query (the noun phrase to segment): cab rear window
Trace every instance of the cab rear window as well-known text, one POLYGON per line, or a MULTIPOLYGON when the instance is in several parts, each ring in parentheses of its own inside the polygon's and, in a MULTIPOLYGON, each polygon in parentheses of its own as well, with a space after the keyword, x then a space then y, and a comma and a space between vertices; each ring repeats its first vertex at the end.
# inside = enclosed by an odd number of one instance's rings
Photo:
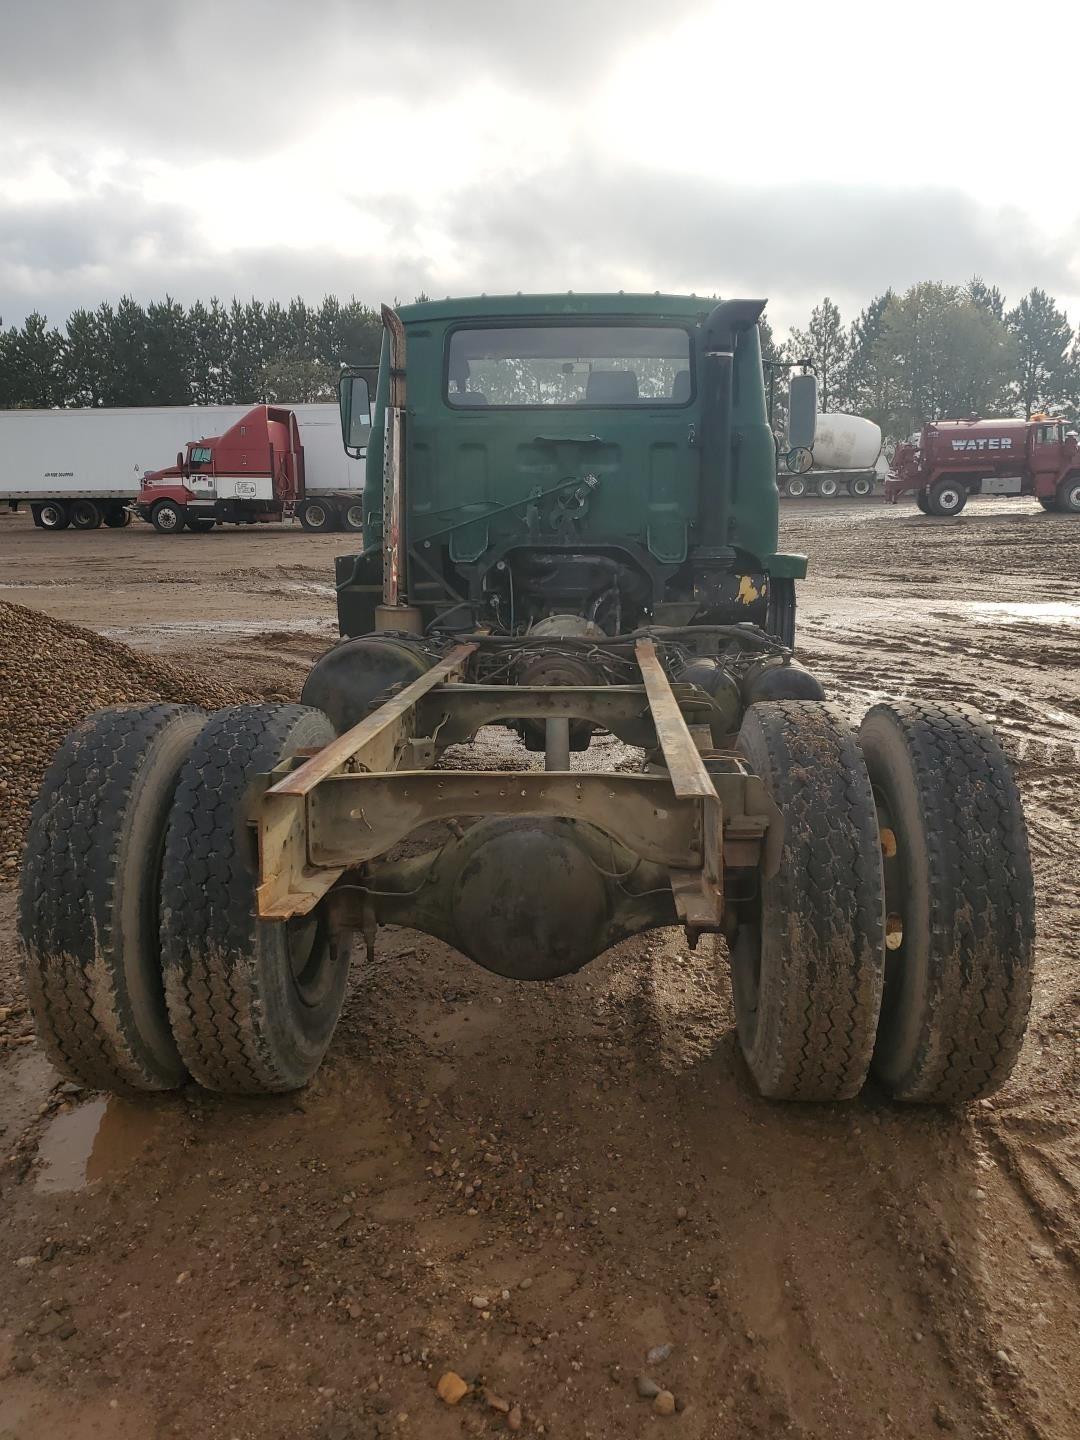
POLYGON ((447 403, 457 408, 583 407, 686 405, 692 396, 690 338, 687 331, 674 326, 580 325, 534 325, 516 327, 460 328, 452 333, 449 344, 446 389, 447 403))

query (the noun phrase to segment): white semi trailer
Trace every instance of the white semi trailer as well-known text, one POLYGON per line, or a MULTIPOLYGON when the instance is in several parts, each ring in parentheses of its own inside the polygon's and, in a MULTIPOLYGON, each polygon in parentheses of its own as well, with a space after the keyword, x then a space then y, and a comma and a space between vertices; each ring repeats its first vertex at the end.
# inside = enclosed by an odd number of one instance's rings
MULTIPOLYGON (((104 523, 115 528, 129 523, 144 471, 168 466, 190 441, 223 433, 250 411, 250 405, 0 411, 0 505, 15 510, 28 503, 36 524, 47 529, 94 529, 104 523)), ((328 505, 346 511, 363 492, 364 462, 347 456, 342 447, 339 410, 336 403, 289 405, 298 420, 305 458, 306 496, 324 498, 328 505)))

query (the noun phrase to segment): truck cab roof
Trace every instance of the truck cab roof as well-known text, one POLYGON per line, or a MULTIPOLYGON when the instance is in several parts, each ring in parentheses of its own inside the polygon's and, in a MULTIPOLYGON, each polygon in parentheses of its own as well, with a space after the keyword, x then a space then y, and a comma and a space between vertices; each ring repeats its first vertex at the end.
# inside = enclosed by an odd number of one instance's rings
POLYGON ((637 294, 620 292, 585 293, 569 292, 554 294, 483 295, 422 301, 396 308, 403 324, 412 325, 428 320, 465 320, 495 318, 585 316, 641 316, 699 322, 719 303, 715 298, 660 294, 637 294))

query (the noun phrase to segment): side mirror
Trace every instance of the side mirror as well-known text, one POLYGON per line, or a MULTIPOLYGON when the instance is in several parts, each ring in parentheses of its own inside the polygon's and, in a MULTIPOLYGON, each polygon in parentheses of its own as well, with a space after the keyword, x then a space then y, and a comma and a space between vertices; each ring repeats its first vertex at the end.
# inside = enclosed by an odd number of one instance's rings
POLYGON ((176 467, 182 470, 184 465, 185 459, 184 453, 181 451, 177 452, 176 461, 176 467))
POLYGON ((815 440, 818 397, 817 377, 811 373, 792 375, 789 384, 788 419, 788 450, 812 450, 815 440))
POLYGON ((339 404, 343 445, 347 453, 354 458, 360 458, 360 451, 366 448, 370 431, 370 403, 367 379, 363 376, 343 374, 339 382, 339 404))

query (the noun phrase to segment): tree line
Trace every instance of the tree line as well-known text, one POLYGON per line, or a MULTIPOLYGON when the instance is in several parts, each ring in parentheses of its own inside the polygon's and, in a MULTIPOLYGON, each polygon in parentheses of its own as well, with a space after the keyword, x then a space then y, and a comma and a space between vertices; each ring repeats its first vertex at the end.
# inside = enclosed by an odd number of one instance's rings
POLYGON ((344 303, 329 295, 316 307, 299 298, 287 302, 197 301, 188 308, 168 297, 144 307, 126 295, 115 307, 108 303, 72 311, 62 330, 48 325, 46 317, 34 311, 20 327, 0 328, 0 408, 240 404, 287 401, 299 403, 334 398, 342 363, 377 364, 382 330, 379 312, 353 299, 344 303))
MULTIPOLYGON (((0 327, 0 408, 128 406, 316 401, 333 398, 342 364, 377 364, 381 335, 379 312, 352 298, 346 302, 328 294, 317 307, 298 297, 286 303, 213 299, 186 307, 169 297, 143 306, 131 298, 73 311, 61 330, 36 311, 20 326, 0 327)), ((1080 408, 1080 339, 1053 298, 1036 287, 1009 309, 1000 290, 977 277, 964 286, 922 281, 901 294, 887 289, 847 324, 829 297, 813 308, 807 324, 779 342, 765 319, 762 323, 763 356, 781 365, 808 358, 817 369, 822 410, 843 410, 873 418, 890 439, 906 436, 930 420, 975 412, 987 416, 1065 413, 1073 417, 1080 408)), ((779 411, 782 415, 785 369, 779 369, 779 411)))
POLYGON ((1037 286, 1009 309, 1000 290, 975 276, 965 287, 924 281, 899 294, 890 290, 872 300, 848 325, 828 296, 815 306, 805 328, 793 327, 786 341, 778 342, 767 327, 762 334, 765 358, 784 363, 810 359, 818 373, 820 409, 861 414, 879 423, 887 439, 905 438, 931 420, 977 414, 986 417, 1019 416, 1048 413, 1075 418, 1080 406, 1080 337, 1054 299, 1037 286))

